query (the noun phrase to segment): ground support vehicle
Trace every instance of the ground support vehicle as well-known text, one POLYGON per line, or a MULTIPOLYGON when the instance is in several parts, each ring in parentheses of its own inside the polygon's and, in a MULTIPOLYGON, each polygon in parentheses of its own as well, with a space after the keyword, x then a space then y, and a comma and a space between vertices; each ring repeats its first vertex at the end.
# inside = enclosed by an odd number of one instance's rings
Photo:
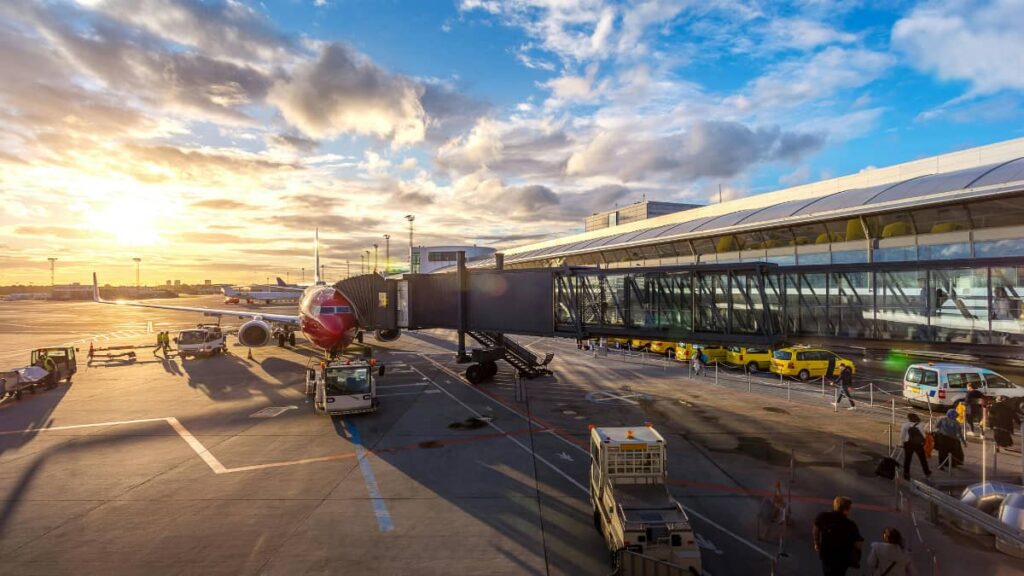
POLYGON ((376 411, 379 405, 373 373, 374 361, 337 359, 329 361, 325 360, 317 362, 307 367, 306 374, 306 395, 314 398, 314 407, 318 413, 330 415, 341 415, 376 411))
POLYGON ((50 347, 37 349, 32 351, 29 365, 15 370, 0 372, 0 397, 9 396, 20 398, 23 391, 27 390, 33 393, 41 386, 55 386, 61 379, 70 384, 73 376, 77 371, 76 349, 72 347, 50 347), (41 359, 44 354, 49 356, 53 360, 55 368, 55 375, 41 367, 41 359))
POLYGON ((213 355, 227 352, 226 338, 219 325, 212 324, 206 325, 200 324, 194 329, 181 330, 174 340, 177 347, 177 355, 183 359, 189 356, 196 357, 200 355, 213 355))
POLYGON ((966 398, 969 384, 973 384, 987 397, 993 398, 1004 397, 1012 401, 1016 414, 1024 414, 1024 387, 1018 386, 999 374, 991 370, 970 365, 950 363, 923 363, 909 365, 903 380, 903 396, 911 405, 934 410, 944 410, 962 403, 966 398))
POLYGON ((807 346, 793 346, 777 350, 772 353, 771 372, 791 377, 795 377, 802 381, 826 375, 831 364, 832 370, 831 378, 837 376, 841 367, 845 365, 850 367, 852 373, 856 374, 856 366, 852 360, 841 357, 826 349, 807 346))
POLYGON ((650 425, 634 427, 591 427, 590 442, 591 457, 590 488, 594 524, 604 538, 614 565, 620 550, 632 551, 688 569, 694 574, 701 574, 701 555, 691 525, 681 505, 672 497, 667 488, 666 444, 663 437, 650 425))

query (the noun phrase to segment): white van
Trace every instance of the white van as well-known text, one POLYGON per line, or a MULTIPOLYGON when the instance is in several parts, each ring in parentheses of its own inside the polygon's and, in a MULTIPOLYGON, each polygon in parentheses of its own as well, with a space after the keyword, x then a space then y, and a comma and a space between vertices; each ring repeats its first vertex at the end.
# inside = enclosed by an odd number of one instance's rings
POLYGON ((931 406, 933 410, 944 410, 954 406, 964 400, 968 391, 968 385, 972 383, 987 396, 1004 396, 1010 398, 1024 398, 1024 388, 1016 385, 992 370, 969 365, 948 363, 924 363, 910 365, 905 374, 903 384, 903 396, 913 405, 923 407, 931 406))

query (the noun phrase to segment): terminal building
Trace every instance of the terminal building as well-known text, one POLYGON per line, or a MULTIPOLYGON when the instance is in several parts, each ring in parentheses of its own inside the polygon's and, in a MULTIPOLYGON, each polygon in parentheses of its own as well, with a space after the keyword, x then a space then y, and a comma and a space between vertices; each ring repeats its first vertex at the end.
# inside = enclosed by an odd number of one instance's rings
POLYGON ((479 261, 488 258, 493 264, 493 254, 497 251, 493 248, 474 246, 438 246, 428 247, 424 246, 414 247, 411 252, 411 264, 412 272, 427 274, 455 264, 457 257, 457 253, 461 251, 465 252, 466 258, 471 261, 479 261))
MULTIPOLYGON (((1018 346, 1022 341, 1022 300, 1024 296, 1024 139, 1017 139, 712 205, 704 206, 505 250, 501 254, 504 269, 552 268, 582 271, 556 287, 557 322, 573 322, 594 333, 663 328, 672 333, 717 334, 732 337, 767 333, 804 339, 846 339, 1018 346)), ((496 267, 495 257, 469 262, 470 269, 496 267)))
POLYGON ((595 213, 585 219, 585 231, 589 232, 595 230, 603 229, 669 214, 699 207, 697 204, 686 204, 667 202, 650 201, 645 199, 641 201, 624 207, 603 212, 595 213))

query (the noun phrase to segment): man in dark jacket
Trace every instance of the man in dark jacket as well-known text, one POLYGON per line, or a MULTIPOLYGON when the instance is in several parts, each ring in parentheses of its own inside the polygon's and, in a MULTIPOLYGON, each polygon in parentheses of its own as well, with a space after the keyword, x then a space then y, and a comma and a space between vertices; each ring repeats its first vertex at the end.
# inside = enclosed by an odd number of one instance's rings
POLYGON ((837 406, 844 396, 848 400, 850 405, 848 410, 852 410, 856 408, 855 404, 850 391, 852 384, 852 370, 849 365, 843 363, 838 376, 832 383, 839 388, 839 392, 836 398, 836 403, 833 405, 837 406))
POLYGON ((855 522, 849 519, 853 501, 846 497, 839 496, 834 499, 832 512, 822 512, 815 518, 812 537, 814 547, 822 563, 822 572, 824 576, 844 576, 848 568, 859 568, 863 539, 855 522))

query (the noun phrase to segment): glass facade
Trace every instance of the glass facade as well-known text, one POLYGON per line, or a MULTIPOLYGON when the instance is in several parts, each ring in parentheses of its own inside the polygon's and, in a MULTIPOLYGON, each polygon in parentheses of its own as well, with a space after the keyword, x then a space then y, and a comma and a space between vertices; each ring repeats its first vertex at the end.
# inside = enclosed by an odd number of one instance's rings
POLYGON ((586 270, 556 273, 556 331, 574 332, 577 315, 586 333, 612 336, 618 331, 672 341, 714 334, 774 342, 787 337, 824 337, 948 343, 1020 345, 1024 340, 1024 264, 977 266, 967 259, 943 264, 908 263, 895 265, 863 264, 844 265, 840 271, 824 266, 810 270, 761 264, 705 265, 670 271, 644 270, 586 270))

